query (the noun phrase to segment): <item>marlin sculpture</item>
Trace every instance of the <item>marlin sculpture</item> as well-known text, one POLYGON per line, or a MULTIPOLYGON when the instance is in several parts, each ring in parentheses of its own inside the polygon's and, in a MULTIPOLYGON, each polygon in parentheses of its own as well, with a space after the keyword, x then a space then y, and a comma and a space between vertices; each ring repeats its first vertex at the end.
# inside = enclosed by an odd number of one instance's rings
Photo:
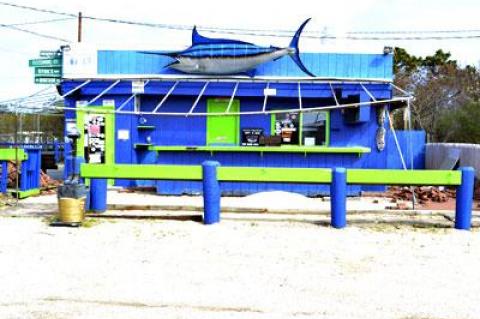
POLYGON ((175 60, 166 66, 184 73, 193 74, 200 74, 221 75, 245 73, 251 76, 254 76, 255 68, 259 65, 289 55, 302 71, 310 76, 315 76, 303 64, 300 58, 298 44, 300 36, 305 26, 310 21, 310 17, 302 23, 294 35, 288 47, 281 48, 273 46, 267 47, 263 47, 250 43, 237 40, 216 38, 211 38, 200 35, 195 26, 192 31, 192 45, 185 50, 173 52, 143 51, 139 53, 167 56, 175 60))

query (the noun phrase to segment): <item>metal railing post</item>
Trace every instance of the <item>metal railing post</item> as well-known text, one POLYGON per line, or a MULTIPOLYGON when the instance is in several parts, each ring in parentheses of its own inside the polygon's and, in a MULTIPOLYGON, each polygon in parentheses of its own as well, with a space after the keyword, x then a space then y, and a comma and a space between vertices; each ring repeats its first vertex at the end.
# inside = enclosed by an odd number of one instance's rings
POLYGON ((460 170, 462 174, 461 177, 461 185, 457 186, 456 199, 455 229, 466 230, 470 230, 471 226, 472 211, 473 197, 474 183, 475 171, 472 167, 461 167, 460 170))
POLYGON ((332 171, 332 182, 330 187, 331 205, 331 226, 335 228, 342 228, 346 227, 346 196, 347 192, 346 173, 346 168, 333 168, 332 171))
POLYGON ((89 210, 100 213, 107 211, 107 179, 101 179, 95 178, 90 180, 90 201, 89 210))
POLYGON ((204 210, 203 223, 207 225, 216 223, 220 222, 220 190, 219 183, 217 177, 217 167, 221 165, 215 161, 206 161, 202 163, 203 181, 203 190, 204 210))

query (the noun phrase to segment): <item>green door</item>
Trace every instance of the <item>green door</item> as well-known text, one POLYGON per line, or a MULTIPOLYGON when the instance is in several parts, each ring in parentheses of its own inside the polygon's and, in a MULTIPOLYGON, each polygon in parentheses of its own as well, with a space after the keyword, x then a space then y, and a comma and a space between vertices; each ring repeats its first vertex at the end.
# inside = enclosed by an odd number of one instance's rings
MULTIPOLYGON (((220 115, 216 116, 212 115, 207 117, 207 145, 239 145, 239 115, 227 115, 229 116, 220 115)), ((225 113, 229 103, 229 99, 209 99, 207 102, 207 113, 225 113)), ((229 112, 239 112, 239 100, 234 100, 230 108, 229 112)))

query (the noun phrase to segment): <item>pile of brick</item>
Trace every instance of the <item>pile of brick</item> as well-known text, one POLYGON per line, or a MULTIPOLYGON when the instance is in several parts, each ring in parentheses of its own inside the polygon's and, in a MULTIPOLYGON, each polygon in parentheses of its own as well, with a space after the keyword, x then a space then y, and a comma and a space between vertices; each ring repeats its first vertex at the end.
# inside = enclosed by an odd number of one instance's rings
MULTIPOLYGON (((40 177, 40 186, 42 189, 46 189, 57 188, 55 187, 61 184, 61 182, 52 178, 47 174, 42 171, 41 170, 40 177)), ((8 163, 8 187, 13 188, 17 187, 16 186, 17 168, 15 162, 14 163, 13 161, 8 163)))
MULTIPOLYGON (((418 203, 424 204, 430 201, 435 202, 446 202, 450 198, 455 198, 455 189, 434 187, 426 186, 420 187, 414 187, 413 190, 418 203)), ((406 200, 411 201, 413 196, 411 187, 391 187, 389 190, 389 195, 393 198, 397 200, 406 200)))

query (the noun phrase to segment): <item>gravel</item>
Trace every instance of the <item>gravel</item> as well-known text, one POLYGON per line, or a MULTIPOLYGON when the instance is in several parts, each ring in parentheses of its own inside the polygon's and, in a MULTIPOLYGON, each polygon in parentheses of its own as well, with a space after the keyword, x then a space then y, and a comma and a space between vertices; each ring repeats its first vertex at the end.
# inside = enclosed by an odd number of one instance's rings
POLYGON ((480 311, 480 233, 459 231, 451 229, 377 228, 360 228, 352 226, 339 230, 307 223, 223 221, 212 227, 189 221, 114 221, 102 220, 88 228, 52 228, 41 218, 0 218, 0 318, 284 318, 429 318, 478 318, 480 311))

